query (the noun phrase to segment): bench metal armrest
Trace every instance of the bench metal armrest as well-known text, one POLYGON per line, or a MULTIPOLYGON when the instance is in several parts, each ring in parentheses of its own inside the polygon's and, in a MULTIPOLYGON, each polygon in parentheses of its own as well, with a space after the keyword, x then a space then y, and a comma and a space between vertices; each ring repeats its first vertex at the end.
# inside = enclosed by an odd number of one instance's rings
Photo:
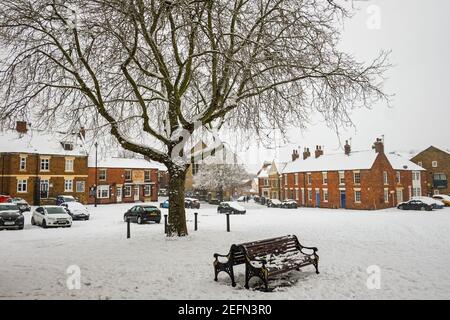
POLYGON ((216 253, 213 255, 216 260, 218 260, 219 256, 220 257, 228 258, 230 256, 228 255, 223 255, 216 253))
POLYGON ((318 248, 316 247, 310 247, 300 246, 300 251, 305 254, 303 251, 303 249, 312 250, 313 250, 313 254, 316 255, 316 253, 318 250, 318 248))

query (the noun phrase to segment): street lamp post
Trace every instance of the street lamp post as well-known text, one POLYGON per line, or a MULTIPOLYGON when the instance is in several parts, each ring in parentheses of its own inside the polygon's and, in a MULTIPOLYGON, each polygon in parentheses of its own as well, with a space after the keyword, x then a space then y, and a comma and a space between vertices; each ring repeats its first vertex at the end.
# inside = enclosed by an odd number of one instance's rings
POLYGON ((98 179, 98 148, 98 144, 99 143, 95 142, 95 205, 93 206, 97 207, 97 197, 98 179))

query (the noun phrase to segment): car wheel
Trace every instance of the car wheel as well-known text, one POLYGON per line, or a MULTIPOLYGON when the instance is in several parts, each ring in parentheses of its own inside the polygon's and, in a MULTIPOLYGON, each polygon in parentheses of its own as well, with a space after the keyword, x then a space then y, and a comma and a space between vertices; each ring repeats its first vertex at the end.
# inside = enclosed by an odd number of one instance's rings
POLYGON ((138 216, 137 221, 138 224, 142 224, 143 222, 141 216, 138 216))
POLYGON ((36 225, 34 218, 33 216, 31 219, 31 223, 33 226, 36 225))
POLYGON ((404 210, 404 206, 402 205, 401 204, 398 208, 398 209, 403 210, 404 210))
POLYGON ((44 219, 42 222, 41 226, 44 228, 47 228, 46 220, 44 219))
POLYGON ((426 209, 426 208, 422 206, 420 210, 423 211, 427 210, 426 209))
POLYGON ((154 222, 158 223, 156 224, 160 224, 161 220, 158 220, 154 222))

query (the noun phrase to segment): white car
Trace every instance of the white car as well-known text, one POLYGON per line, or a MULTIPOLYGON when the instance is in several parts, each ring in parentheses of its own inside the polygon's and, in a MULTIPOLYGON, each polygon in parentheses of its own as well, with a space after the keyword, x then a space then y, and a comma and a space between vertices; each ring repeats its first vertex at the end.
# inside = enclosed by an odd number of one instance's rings
POLYGON ((41 206, 36 208, 33 212, 31 220, 31 225, 39 225, 44 228, 51 227, 71 227, 72 223, 72 218, 66 211, 63 207, 59 206, 41 206))
POLYGON ((90 214, 88 210, 84 205, 79 202, 65 202, 59 205, 63 207, 64 207, 69 215, 71 216, 73 220, 89 220, 90 216, 90 214))

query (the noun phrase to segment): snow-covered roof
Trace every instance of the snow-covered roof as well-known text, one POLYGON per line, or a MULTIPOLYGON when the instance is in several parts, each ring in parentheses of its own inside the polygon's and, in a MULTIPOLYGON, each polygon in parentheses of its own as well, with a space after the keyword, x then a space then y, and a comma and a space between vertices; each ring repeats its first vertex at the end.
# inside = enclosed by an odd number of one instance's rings
POLYGON ((11 153, 25 153, 47 155, 76 156, 86 156, 87 154, 82 141, 78 134, 70 133, 63 133, 30 129, 29 129, 27 133, 21 134, 14 130, 9 130, 0 132, 0 152, 11 153), (73 150, 65 150, 62 144, 63 142, 73 144, 73 150))
MULTIPOLYGON (((316 159, 313 155, 305 160, 301 159, 288 163, 282 173, 308 172, 329 171, 363 170, 371 169, 378 155, 379 154, 371 150, 367 150, 365 151, 354 151, 347 155, 345 153, 333 154, 325 154, 316 159)), ((424 169, 405 158, 397 154, 387 154, 386 156, 394 170, 413 170, 422 171, 424 169)))
MULTIPOLYGON (((141 158, 128 158, 110 157, 112 158, 99 159, 97 165, 98 168, 116 168, 139 169, 151 169, 166 170, 166 167, 163 165, 153 161, 149 161, 141 158)), ((95 156, 90 156, 88 162, 90 167, 95 167, 95 156)))
POLYGON ((407 158, 399 154, 395 153, 390 153, 386 155, 390 163, 394 170, 408 170, 421 171, 425 171, 425 169, 414 163, 407 158))

